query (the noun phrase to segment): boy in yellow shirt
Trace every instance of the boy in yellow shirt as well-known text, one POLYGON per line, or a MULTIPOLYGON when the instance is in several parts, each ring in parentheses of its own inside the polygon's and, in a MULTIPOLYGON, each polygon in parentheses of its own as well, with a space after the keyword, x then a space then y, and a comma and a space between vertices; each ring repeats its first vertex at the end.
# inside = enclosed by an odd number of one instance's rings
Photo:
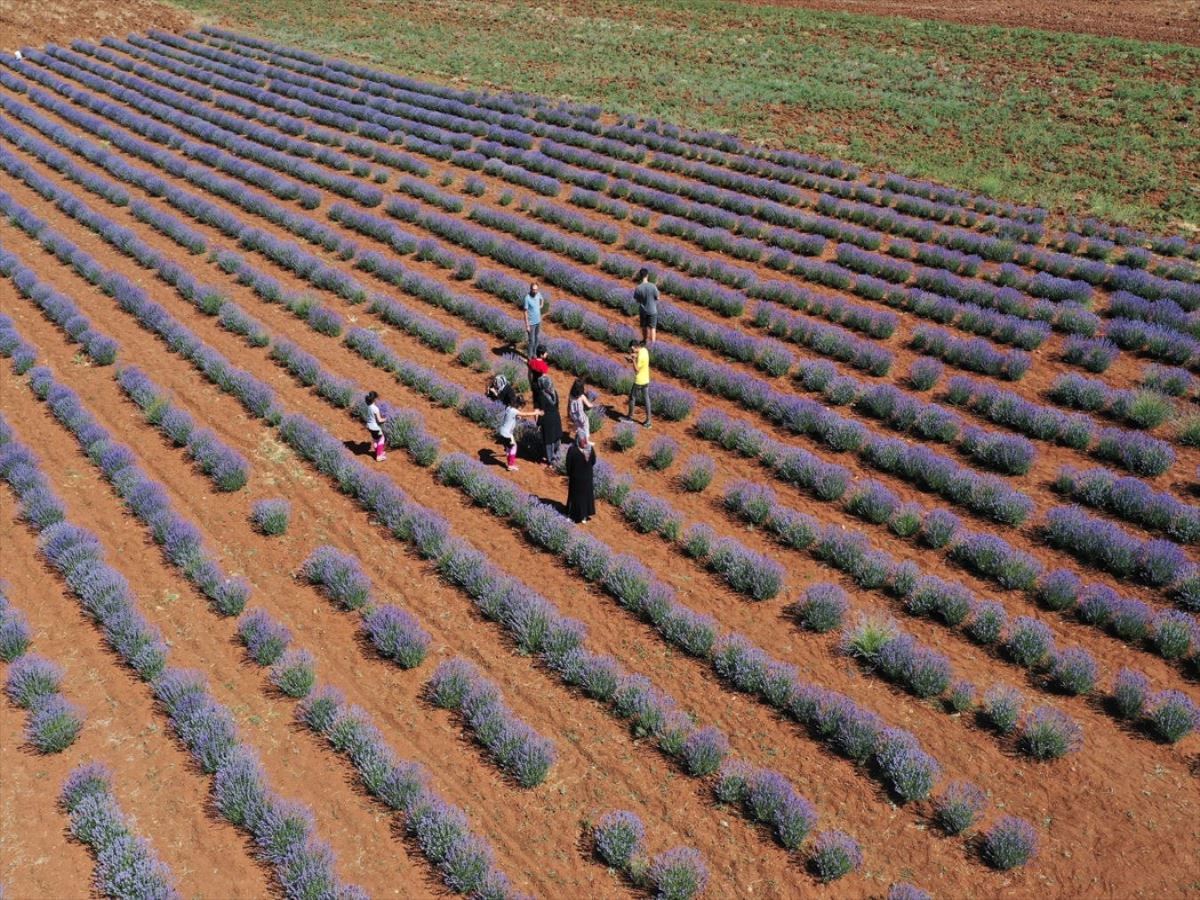
POLYGON ((639 401, 645 409, 647 415, 643 426, 650 429, 652 420, 651 413, 651 403, 649 390, 650 382, 650 356, 644 341, 634 341, 630 353, 629 358, 634 368, 634 382, 630 390, 629 399, 628 419, 632 420, 635 409, 639 401))

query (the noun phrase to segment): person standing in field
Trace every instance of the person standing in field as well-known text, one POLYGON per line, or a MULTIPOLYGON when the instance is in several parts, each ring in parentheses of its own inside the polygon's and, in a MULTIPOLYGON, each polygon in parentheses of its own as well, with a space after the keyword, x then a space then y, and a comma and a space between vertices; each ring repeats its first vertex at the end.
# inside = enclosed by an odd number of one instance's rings
POLYGON ((560 450, 563 431, 559 395, 548 371, 548 366, 544 359, 538 358, 534 362, 533 399, 534 406, 541 414, 539 421, 547 466, 552 469, 560 450))
POLYGON ((566 458, 566 472, 568 479, 567 514, 575 522, 581 524, 586 523, 595 513, 594 475, 593 471, 596 460, 596 452, 586 431, 580 431, 568 451, 566 458))
POLYGON ((506 453, 506 463, 508 471, 517 471, 516 459, 517 455, 517 441, 515 435, 517 423, 520 419, 537 419, 541 414, 539 410, 523 411, 519 408, 524 404, 524 399, 520 392, 510 385, 504 389, 501 400, 505 405, 498 431, 499 437, 506 453))
POLYGON ((540 337, 540 327, 544 302, 537 283, 531 283, 527 294, 523 302, 524 314, 527 333, 527 359, 531 361, 537 357, 540 337))
POLYGON ((652 417, 650 391, 650 355, 644 341, 634 341, 629 357, 634 369, 634 381, 630 391, 627 418, 632 421, 636 407, 639 401, 645 409, 646 417, 643 427, 650 428, 652 423, 652 417))
POLYGON ((378 396, 376 392, 372 391, 365 396, 365 423, 370 436, 371 444, 375 459, 378 463, 387 459, 386 453, 385 438, 381 427, 387 420, 380 410, 377 404, 378 396))
POLYGON ((576 378, 570 390, 568 405, 568 417, 576 437, 582 433, 590 438, 590 421, 587 412, 594 404, 586 395, 586 384, 582 378, 576 378))
POLYGON ((637 303, 639 311, 639 321, 642 333, 642 342, 652 347, 656 341, 656 331, 658 316, 658 305, 659 293, 657 287, 650 279, 650 274, 648 268, 641 268, 636 275, 637 286, 634 291, 634 297, 637 303))

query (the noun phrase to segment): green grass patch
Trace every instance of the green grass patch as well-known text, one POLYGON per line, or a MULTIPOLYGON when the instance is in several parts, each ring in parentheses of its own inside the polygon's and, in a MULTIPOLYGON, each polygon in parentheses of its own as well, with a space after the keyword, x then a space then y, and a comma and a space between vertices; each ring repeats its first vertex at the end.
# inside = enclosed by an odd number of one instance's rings
POLYGON ((172 0, 221 24, 320 52, 357 58, 430 80, 528 91, 602 105, 610 110, 666 119, 693 127, 723 129, 774 146, 818 153, 988 193, 999 198, 1138 225, 1200 229, 1200 49, 1114 38, 743 5, 722 0, 584 0, 571 4, 520 4, 505 0, 447 0, 431 3, 345 3, 328 0, 172 0))

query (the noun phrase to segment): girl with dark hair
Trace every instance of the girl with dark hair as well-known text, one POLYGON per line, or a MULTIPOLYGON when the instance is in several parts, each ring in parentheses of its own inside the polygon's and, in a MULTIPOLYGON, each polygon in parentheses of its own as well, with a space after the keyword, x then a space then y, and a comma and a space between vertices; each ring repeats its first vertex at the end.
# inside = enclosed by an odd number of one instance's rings
POLYGON ((517 471, 516 461, 517 453, 517 441, 515 435, 516 426, 519 419, 536 419, 542 414, 540 410, 523 411, 518 408, 524 404, 524 397, 510 385, 504 391, 500 401, 505 405, 498 431, 498 435, 502 445, 505 449, 507 467, 508 471, 517 471))
POLYGON ((582 378, 576 378, 570 390, 568 406, 568 418, 577 435, 582 432, 590 437, 590 421, 586 411, 593 406, 593 402, 586 396, 586 385, 582 378))
POLYGON ((375 460, 379 462, 386 460, 386 454, 385 437, 381 427, 387 420, 380 410, 377 404, 378 396, 377 392, 371 391, 365 397, 365 421, 370 437, 375 460))

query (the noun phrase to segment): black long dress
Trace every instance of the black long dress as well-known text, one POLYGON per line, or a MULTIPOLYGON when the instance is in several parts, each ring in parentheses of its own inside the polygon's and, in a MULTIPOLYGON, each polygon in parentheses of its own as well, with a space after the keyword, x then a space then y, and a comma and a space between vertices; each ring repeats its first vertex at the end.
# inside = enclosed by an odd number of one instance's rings
POLYGON ((596 461, 595 447, 591 445, 586 453, 580 449, 577 443, 572 443, 566 455, 566 472, 568 479, 567 514, 576 523, 595 515, 595 503, 593 469, 596 461))
POLYGON ((543 412, 539 420, 543 444, 549 446, 562 440, 563 430, 558 394, 548 376, 542 375, 536 383, 535 406, 543 412))

